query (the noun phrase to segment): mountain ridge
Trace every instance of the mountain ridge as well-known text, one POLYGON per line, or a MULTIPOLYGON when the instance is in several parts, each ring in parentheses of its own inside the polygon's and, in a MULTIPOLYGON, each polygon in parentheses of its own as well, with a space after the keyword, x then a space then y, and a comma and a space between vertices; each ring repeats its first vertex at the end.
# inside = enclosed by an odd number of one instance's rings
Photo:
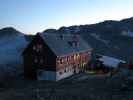
POLYGON ((24 50, 28 43, 25 38, 25 35, 22 33, 11 27, 6 28, 2 29, 0 31, 0 80, 6 79, 4 78, 8 76, 10 77, 12 76, 16 76, 22 72, 24 70, 19 70, 23 68, 23 64, 22 51, 24 50))
POLYGON ((133 45, 133 17, 129 18, 123 19, 119 21, 113 20, 105 20, 105 21, 94 24, 78 25, 71 26, 67 27, 63 26, 56 30, 57 29, 49 29, 42 31, 45 32, 49 33, 70 34, 68 33, 75 34, 79 34, 93 47, 95 52, 98 53, 105 55, 111 56, 122 59, 127 61, 131 59, 133 59, 133 54, 132 52, 133 48, 132 43, 133 45))
POLYGON ((21 33, 22 35, 23 33, 19 31, 12 27, 6 27, 1 29, 0 30, 0 37, 7 35, 17 35, 21 33))
MULTIPOLYGON (((94 24, 79 25, 75 25, 67 27, 64 26, 59 28, 60 29, 47 29, 42 32, 46 32, 50 34, 52 33, 67 34, 69 33, 74 34, 80 34, 94 49, 97 53, 101 53, 107 55, 113 56, 118 55, 117 58, 121 58, 126 60, 133 59, 131 50, 133 50, 133 47, 130 45, 133 43, 133 39, 132 35, 133 31, 133 17, 129 18, 123 19, 119 21, 115 20, 105 20, 105 21, 94 24), (126 53, 123 52, 119 54, 119 51, 122 52, 119 50, 126 51, 126 53), (116 52, 114 54, 114 51, 118 51, 116 52), (122 57, 125 56, 127 57, 122 57)), ((34 36, 35 35, 26 35, 26 34, 24 35, 27 41, 30 42, 34 36)), ((11 31, 11 30, 15 32, 22 33, 11 27, 7 27, 9 28, 4 28, 5 31, 5 29, 11 31)), ((0 31, 2 30, 1 28, 0 31)), ((7 32, 9 33, 11 32, 7 32)), ((13 33, 12 31, 11 33, 13 33)), ((0 34, 1 36, 1 32, 0 34)), ((9 35, 11 34, 7 34, 9 35)))

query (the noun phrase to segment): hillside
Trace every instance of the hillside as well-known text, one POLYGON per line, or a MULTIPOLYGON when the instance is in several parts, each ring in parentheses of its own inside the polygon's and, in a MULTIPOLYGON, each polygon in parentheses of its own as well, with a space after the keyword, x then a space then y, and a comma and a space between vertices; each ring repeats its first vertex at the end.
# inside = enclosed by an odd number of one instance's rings
POLYGON ((11 75, 16 75, 17 72, 18 74, 20 70, 17 69, 21 69, 23 63, 22 58, 22 52, 26 46, 27 44, 27 40, 26 42, 24 34, 20 32, 13 28, 9 27, 10 28, 5 28, 0 30, 0 78, 3 78, 7 76, 9 75, 13 76, 11 75), (4 74, 4 77, 3 76, 4 74))
POLYGON ((133 41, 133 18, 128 18, 130 19, 125 19, 120 21, 116 21, 110 20, 94 24, 88 25, 73 26, 67 27, 62 27, 57 30, 53 29, 48 29, 43 32, 54 33, 63 33, 68 34, 70 33, 75 34, 79 34, 94 48, 94 52, 98 53, 115 57, 122 59, 127 60, 133 59, 133 51, 132 53, 133 47, 132 45, 133 41))

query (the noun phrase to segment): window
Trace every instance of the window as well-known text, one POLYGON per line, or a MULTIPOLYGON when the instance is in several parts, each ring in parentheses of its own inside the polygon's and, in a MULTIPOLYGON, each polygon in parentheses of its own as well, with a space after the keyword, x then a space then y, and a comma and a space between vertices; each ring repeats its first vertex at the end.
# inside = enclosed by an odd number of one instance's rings
POLYGON ((40 44, 36 44, 38 45, 33 46, 33 50, 37 51, 37 52, 41 51, 43 46, 40 44))
POLYGON ((65 72, 67 72, 66 68, 64 71, 65 72))
POLYGON ((67 62, 67 57, 65 57, 64 61, 67 62))
POLYGON ((41 71, 38 71, 38 75, 41 76, 42 76, 43 72, 44 71, 39 70, 41 71))
POLYGON ((38 61, 38 59, 35 58, 34 61, 36 64, 38 61))
POLYGON ((37 46, 40 51, 42 49, 42 45, 40 44, 37 45, 37 46))
POLYGON ((59 72, 60 75, 62 75, 62 72, 59 72))
POLYGON ((60 64, 60 60, 58 58, 57 60, 57 64, 60 64))
POLYGON ((36 50, 36 46, 33 46, 33 50, 36 50))
POLYGON ((75 58, 77 61, 78 57, 78 54, 74 55, 77 57, 75 58))
POLYGON ((72 55, 71 58, 71 60, 74 59, 74 55, 72 55))
POLYGON ((67 58, 67 63, 69 60, 69 55, 67 58))
POLYGON ((42 64, 43 63, 43 59, 40 59, 40 63, 42 64))
POLYGON ((85 53, 89 55, 91 53, 89 51, 85 53))
POLYGON ((77 57, 77 56, 75 53, 74 58, 75 61, 77 57))
POLYGON ((60 59, 60 64, 63 64, 63 59, 60 59))

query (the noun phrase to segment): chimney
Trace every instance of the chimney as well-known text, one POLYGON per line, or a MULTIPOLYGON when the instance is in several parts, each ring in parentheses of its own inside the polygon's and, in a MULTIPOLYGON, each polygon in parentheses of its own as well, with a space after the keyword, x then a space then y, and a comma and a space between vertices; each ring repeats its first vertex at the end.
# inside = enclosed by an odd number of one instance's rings
POLYGON ((62 41, 64 37, 63 38, 63 34, 60 34, 59 36, 62 41))
POLYGON ((73 34, 72 36, 74 40, 78 39, 79 35, 78 32, 77 34, 73 34))
POLYGON ((78 47, 79 44, 78 41, 72 40, 74 41, 68 41, 68 44, 73 47, 78 47))
POLYGON ((74 46, 77 47, 79 46, 79 42, 78 41, 74 41, 74 46))
POLYGON ((78 34, 74 34, 73 37, 73 41, 74 47, 78 47, 79 43, 78 38, 78 34))
POLYGON ((72 41, 68 41, 68 43, 70 46, 74 46, 73 45, 72 41))

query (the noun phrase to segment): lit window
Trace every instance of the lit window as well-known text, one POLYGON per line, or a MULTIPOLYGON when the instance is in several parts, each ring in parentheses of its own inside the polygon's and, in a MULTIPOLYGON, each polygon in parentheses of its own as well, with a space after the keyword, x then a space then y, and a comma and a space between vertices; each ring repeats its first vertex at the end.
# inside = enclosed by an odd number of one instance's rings
POLYGON ((65 57, 64 60, 64 62, 67 62, 67 57, 65 57))
POLYGON ((78 55, 74 55, 74 60, 76 60, 76 56, 78 55))
POLYGON ((77 54, 77 58, 80 59, 80 54, 77 54))
POLYGON ((69 57, 67 57, 67 63, 69 61, 69 57))

